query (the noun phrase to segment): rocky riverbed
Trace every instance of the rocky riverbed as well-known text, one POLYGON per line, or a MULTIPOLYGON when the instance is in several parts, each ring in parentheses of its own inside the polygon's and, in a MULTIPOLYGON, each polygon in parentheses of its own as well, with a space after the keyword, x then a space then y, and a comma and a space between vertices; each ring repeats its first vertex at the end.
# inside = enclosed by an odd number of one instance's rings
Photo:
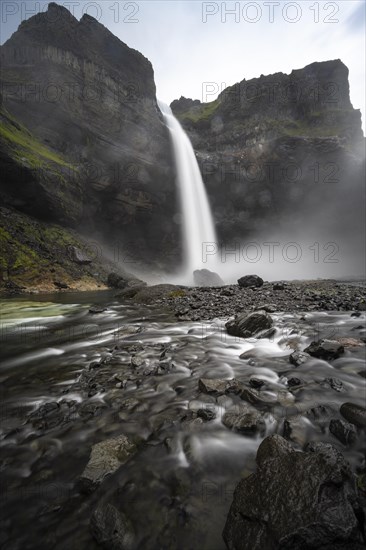
MULTIPOLYGON (((255 303, 241 311, 240 307, 211 319, 193 321, 175 313, 175 300, 218 295, 229 288, 242 297, 262 295, 273 285, 266 282, 259 291, 229 287, 218 289, 185 289, 183 296, 161 296, 160 289, 144 288, 155 300, 150 305, 114 297, 115 292, 67 294, 2 301, 3 364, 0 371, 2 390, 0 458, 3 480, 1 543, 8 548, 44 548, 193 549, 222 550, 228 548, 258 550, 264 548, 299 549, 364 548, 363 536, 366 488, 365 481, 366 368, 365 355, 366 316, 355 300, 350 311, 282 311, 269 306, 276 291, 283 297, 288 290, 272 290, 271 301, 255 303)), ((333 299, 350 300, 361 296, 361 289, 342 284, 343 298, 338 291, 333 299)), ((207 311, 217 312, 206 300, 207 311)))
POLYGON ((173 311, 178 319, 195 321, 226 317, 234 315, 243 311, 265 308, 268 312, 295 311, 309 312, 314 311, 354 311, 355 315, 366 310, 366 284, 361 282, 355 283, 348 283, 331 280, 306 280, 302 281, 290 281, 262 282, 261 286, 248 286, 242 287, 237 284, 214 288, 208 287, 187 287, 168 285, 158 285, 146 288, 136 287, 126 289, 119 295, 121 299, 139 303, 155 304, 173 311))

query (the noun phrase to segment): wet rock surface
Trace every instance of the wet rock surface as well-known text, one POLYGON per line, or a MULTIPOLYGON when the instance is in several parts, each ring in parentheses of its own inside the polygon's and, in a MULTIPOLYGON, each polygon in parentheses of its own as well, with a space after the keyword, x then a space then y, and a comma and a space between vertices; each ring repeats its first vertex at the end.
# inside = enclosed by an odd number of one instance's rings
POLYGON ((287 441, 278 435, 274 435, 265 439, 258 448, 256 460, 258 471, 240 482, 235 491, 234 498, 223 533, 227 548, 238 550, 258 550, 266 548, 296 549, 305 548, 310 549, 351 548, 360 549, 364 547, 362 534, 358 518, 361 511, 354 477, 348 464, 340 453, 332 446, 319 443, 309 446, 308 452, 296 452, 287 441))
POLYGON ((235 410, 226 412, 222 420, 224 425, 228 428, 234 431, 247 435, 255 435, 256 433, 265 434, 265 423, 262 415, 253 408, 247 405, 240 405, 235 410))
POLYGON ((119 511, 113 504, 107 502, 105 503, 102 502, 97 506, 92 515, 90 525, 92 535, 101 547, 107 550, 133 550, 136 548, 135 541, 135 536, 133 528, 130 522, 123 513, 119 511))
POLYGON ((341 407, 340 411, 343 417, 354 425, 365 428, 366 426, 366 408, 356 404, 350 403, 344 403, 341 407))
POLYGON ((345 445, 349 445, 355 442, 357 438, 357 432, 354 425, 348 422, 346 422, 340 419, 331 419, 329 426, 329 431, 340 441, 345 445))
POLYGON ((136 447, 133 442, 128 439, 125 435, 103 441, 93 446, 89 461, 79 480, 79 484, 82 490, 86 492, 90 492, 103 482, 107 476, 112 474, 136 452, 136 447))
POLYGON ((246 338, 257 335, 261 332, 271 328, 273 323, 272 319, 267 312, 259 310, 249 314, 245 313, 240 314, 232 320, 227 322, 225 326, 230 335, 246 338))
POLYGON ((324 339, 316 342, 312 342, 304 351, 310 355, 327 361, 336 359, 341 356, 344 352, 344 347, 337 341, 328 340, 324 339))

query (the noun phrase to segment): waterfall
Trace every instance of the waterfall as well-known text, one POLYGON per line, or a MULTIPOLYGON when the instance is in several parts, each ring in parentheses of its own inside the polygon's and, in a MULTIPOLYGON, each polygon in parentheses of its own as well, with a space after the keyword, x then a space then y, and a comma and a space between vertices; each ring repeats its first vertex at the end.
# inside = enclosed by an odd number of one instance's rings
POLYGON ((159 106, 171 135, 175 160, 182 213, 182 229, 184 260, 184 272, 183 277, 188 283, 192 278, 193 270, 211 267, 217 263, 214 256, 205 254, 206 249, 212 250, 217 242, 215 227, 206 191, 191 142, 179 122, 174 116, 169 106, 159 102, 159 106), (208 243, 212 243, 211 247, 206 247, 208 243))

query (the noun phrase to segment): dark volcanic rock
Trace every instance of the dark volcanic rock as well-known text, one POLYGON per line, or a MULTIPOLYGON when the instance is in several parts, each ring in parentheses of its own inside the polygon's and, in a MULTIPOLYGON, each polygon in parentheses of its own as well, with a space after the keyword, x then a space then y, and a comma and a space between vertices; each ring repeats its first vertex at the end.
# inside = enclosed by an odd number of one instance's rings
POLYGON ((343 417, 350 422, 356 426, 366 428, 366 408, 352 403, 347 402, 341 405, 340 411, 343 417))
POLYGON ((90 522, 90 528, 93 536, 100 546, 108 550, 133 550, 135 547, 135 534, 131 523, 123 513, 118 510, 113 504, 106 502, 100 502, 97 506, 92 515, 90 522))
POLYGON ((236 380, 208 379, 201 378, 199 381, 199 387, 200 391, 208 394, 212 394, 217 396, 222 395, 229 391, 236 388, 238 384, 236 380))
POLYGON ((98 241, 113 243, 117 262, 136 262, 141 258, 173 262, 167 251, 179 259, 179 230, 173 219, 176 208, 175 170, 168 131, 157 105, 153 68, 142 54, 126 45, 95 19, 85 13, 79 21, 64 7, 51 2, 47 9, 23 21, 16 32, 1 47, 1 72, 2 106, 0 117, 7 112, 19 123, 17 130, 6 120, 7 136, 25 127, 31 147, 19 147, 19 142, 1 140, 1 146, 0 166, 3 177, 0 191, 7 204, 37 218, 76 227, 82 225, 85 234, 98 236, 98 241), (36 83, 37 90, 25 98, 22 92, 31 82, 36 83), (122 239, 125 247, 119 246, 122 239))
POLYGON ((205 421, 209 421, 214 419, 216 418, 216 414, 214 410, 207 408, 204 408, 197 410, 197 416, 205 421))
POLYGON ((119 289, 123 289, 128 285, 128 281, 123 277, 120 275, 116 273, 110 273, 108 276, 107 283, 109 287, 119 289))
POLYGON ((264 282, 262 278, 256 275, 246 275, 248 276, 244 276, 239 279, 238 280, 238 285, 243 288, 262 287, 263 283, 264 282))
MULTIPOLYGON (((311 64, 289 74, 277 73, 239 82, 226 88, 215 101, 193 105, 181 100, 172 103, 172 108, 188 133, 194 146, 204 177, 211 204, 216 212, 216 225, 223 242, 231 243, 242 240, 243 232, 255 238, 259 233, 268 234, 284 216, 294 229, 301 223, 307 224, 310 214, 313 226, 324 227, 324 204, 332 205, 335 229, 340 218, 345 223, 343 212, 346 207, 356 214, 348 223, 355 233, 363 218, 364 147, 360 111, 352 107, 348 82, 349 71, 340 59, 311 64), (312 169, 314 162, 324 167, 329 161, 339 168, 334 185, 314 188, 314 193, 307 193, 314 180, 312 169), (326 93, 331 82, 335 92, 334 103, 330 103, 326 93), (349 181, 354 181, 354 194, 347 191, 349 181)), ((261 250, 264 259, 264 246, 261 250)))
POLYGON ((344 347, 337 341, 323 339, 323 340, 313 342, 303 351, 314 357, 322 359, 326 361, 333 360, 339 358, 344 352, 344 347))
POLYGON ((222 422, 227 428, 245 435, 254 435, 258 433, 264 434, 265 430, 265 423, 261 414, 252 407, 243 404, 235 410, 226 412, 223 417, 222 422))
POLYGON ((249 382, 250 386, 256 389, 260 389, 265 383, 265 381, 264 380, 253 377, 249 379, 249 382))
POLYGON ((289 387, 293 387, 301 385, 302 383, 301 379, 300 379, 296 377, 293 377, 289 378, 287 383, 289 387))
POLYGON ((338 392, 342 392, 345 391, 342 381, 340 379, 332 377, 324 379, 324 383, 328 385, 334 390, 338 392))
POLYGON ((207 269, 202 269, 200 270, 196 270, 193 272, 195 285, 205 287, 221 287, 225 284, 218 274, 207 269))
POLYGON ((103 441, 93 446, 88 464, 86 466, 79 480, 79 486, 83 492, 90 492, 94 490, 103 482, 105 478, 113 473, 136 452, 136 447, 124 434, 117 437, 103 441))
POLYGON ((363 542, 358 517, 359 513, 356 487, 354 477, 348 464, 340 453, 330 445, 315 444, 309 447, 309 452, 296 452, 287 441, 278 435, 265 438, 257 452, 257 472, 244 479, 237 485, 223 534, 228 550, 300 550, 363 549, 363 542))
POLYGON ((239 314, 232 320, 228 321, 225 325, 228 333, 231 335, 246 338, 256 335, 262 331, 271 328, 274 322, 267 312, 259 310, 249 314, 245 313, 239 314))
POLYGON ((310 357, 311 356, 307 353, 299 351, 294 351, 289 357, 289 361, 296 367, 301 365, 307 361, 310 357))
POLYGON ((91 263, 92 263, 92 259, 88 257, 88 255, 78 248, 74 246, 70 246, 69 251, 70 259, 76 263, 81 264, 87 265, 91 263))
POLYGON ((353 424, 344 421, 340 419, 331 419, 329 426, 329 431, 340 441, 345 445, 351 444, 355 442, 357 437, 357 433, 355 428, 353 424))
POLYGON ((285 285, 282 283, 276 283, 274 284, 273 285, 273 290, 276 291, 281 290, 279 291, 285 290, 285 285))

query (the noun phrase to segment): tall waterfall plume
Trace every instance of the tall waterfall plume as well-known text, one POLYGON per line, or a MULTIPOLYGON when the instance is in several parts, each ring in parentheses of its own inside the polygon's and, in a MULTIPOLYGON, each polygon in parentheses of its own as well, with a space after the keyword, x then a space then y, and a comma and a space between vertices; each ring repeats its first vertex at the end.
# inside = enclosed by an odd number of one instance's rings
POLYGON ((194 270, 210 267, 216 263, 215 257, 205 253, 216 248, 217 238, 213 219, 206 191, 192 145, 187 135, 178 121, 173 114, 169 106, 159 101, 159 106, 171 135, 177 173, 177 183, 179 190, 182 213, 182 231, 184 258, 184 268, 182 278, 188 283, 192 278, 192 274, 194 270))

